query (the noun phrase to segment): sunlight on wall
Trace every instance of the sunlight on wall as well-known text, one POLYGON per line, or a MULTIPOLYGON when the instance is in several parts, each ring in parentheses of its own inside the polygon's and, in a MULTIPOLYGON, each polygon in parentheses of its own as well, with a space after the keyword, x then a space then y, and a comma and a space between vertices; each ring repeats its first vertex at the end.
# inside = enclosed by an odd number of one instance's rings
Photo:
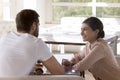
POLYGON ((6 4, 2 5, 4 6, 3 9, 3 20, 9 21, 10 19, 10 9, 9 4, 10 6, 9 1, 11 0, 5 0, 2 2, 6 4))
POLYGON ((32 9, 36 10, 37 8, 36 4, 36 0, 24 0, 24 7, 22 8, 27 9, 32 9))
POLYGON ((3 20, 8 21, 10 21, 10 8, 11 7, 8 6, 4 7, 3 12, 3 20))
POLYGON ((4 2, 9 2, 9 0, 4 0, 4 2))

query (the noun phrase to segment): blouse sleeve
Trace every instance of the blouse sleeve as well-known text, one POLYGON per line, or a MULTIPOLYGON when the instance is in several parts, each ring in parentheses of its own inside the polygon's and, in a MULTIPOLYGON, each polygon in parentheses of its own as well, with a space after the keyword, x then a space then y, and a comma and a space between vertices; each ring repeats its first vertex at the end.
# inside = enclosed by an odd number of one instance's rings
POLYGON ((74 69, 76 70, 83 71, 88 69, 95 63, 104 57, 104 53, 103 46, 99 44, 95 46, 88 54, 89 55, 85 55, 87 56, 83 58, 83 59, 73 66, 74 69))

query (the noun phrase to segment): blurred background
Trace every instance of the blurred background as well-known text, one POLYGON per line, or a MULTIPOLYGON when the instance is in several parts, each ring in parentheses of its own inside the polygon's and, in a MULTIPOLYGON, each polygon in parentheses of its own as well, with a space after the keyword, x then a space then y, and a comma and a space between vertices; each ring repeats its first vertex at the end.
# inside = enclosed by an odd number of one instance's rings
MULTIPOLYGON (((120 0, 0 0, 0 36, 4 34, 5 32, 10 31, 16 31, 15 24, 15 17, 18 12, 23 9, 33 9, 37 11, 40 15, 40 34, 45 33, 55 33, 53 34, 68 32, 75 34, 81 33, 80 32, 80 28, 83 20, 91 16, 95 16, 101 19, 104 25, 104 27, 106 34, 110 34, 111 35, 115 34, 120 35, 120 0)), ((66 51, 70 52, 71 51, 75 52, 79 51, 79 45, 78 48, 74 48, 76 47, 68 48, 71 46, 67 46, 66 51)), ((120 54, 120 47, 119 38, 118 40, 117 49, 117 53, 120 54)), ((54 48, 52 49, 56 51, 56 49, 59 50, 59 47, 56 47, 56 44, 54 48)))
MULTIPOLYGON (((59 37, 58 39, 64 37, 58 36, 58 34, 69 33, 69 35, 70 35, 74 37, 71 38, 75 38, 74 35, 75 36, 80 35, 80 28, 83 20, 87 18, 88 17, 93 16, 97 17, 103 22, 104 26, 105 33, 111 35, 116 35, 118 36, 117 43, 117 55, 120 55, 120 0, 0 0, 0 37, 9 31, 16 31, 15 22, 15 17, 18 12, 23 9, 33 9, 37 11, 40 15, 40 33, 38 34, 45 34, 49 35, 53 34, 59 37)), ((59 45, 55 44, 57 45, 52 45, 52 49, 53 53, 60 53, 61 47, 63 47, 65 51, 65 53, 76 53, 83 48, 81 47, 83 46, 63 45, 59 45)), ((85 74, 87 75, 86 80, 94 80, 90 73, 88 72, 85 74)), ((120 64, 120 58, 117 59, 119 59, 118 61, 120 64)))

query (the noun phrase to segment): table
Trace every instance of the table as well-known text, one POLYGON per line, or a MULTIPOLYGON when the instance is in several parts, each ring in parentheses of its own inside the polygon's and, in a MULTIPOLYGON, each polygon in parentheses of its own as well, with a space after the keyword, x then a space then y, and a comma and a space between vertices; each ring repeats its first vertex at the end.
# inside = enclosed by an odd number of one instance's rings
MULTIPOLYGON (((74 54, 53 54, 53 55, 61 65, 62 61, 62 59, 66 59, 70 61, 74 56, 74 54)), ((64 75, 75 75, 85 78, 85 73, 73 70, 72 70, 68 72, 64 75)), ((44 72, 43 75, 50 75, 49 71, 43 66, 43 68, 42 68, 44 72)))
MULTIPOLYGON (((74 56, 74 54, 53 54, 54 56, 60 64, 62 63, 62 59, 66 59, 70 61, 74 56)), ((66 73, 66 74, 71 75, 78 75, 84 78, 85 78, 85 74, 83 70, 83 72, 77 72, 79 71, 76 72, 75 70, 71 70, 71 71, 66 73)))
MULTIPOLYGON (((61 65, 62 61, 62 59, 66 59, 71 60, 74 56, 74 54, 53 54, 53 55, 61 65)), ((44 74, 49 74, 49 73, 45 67, 43 67, 44 74)), ((74 73, 67 73, 70 74, 76 74, 74 73)))
POLYGON ((7 77, 0 77, 0 80, 85 80, 85 79, 77 75, 43 75, 39 76, 21 76, 17 77, 19 76, 7 77))
MULTIPOLYGON (((84 45, 87 43, 83 41, 81 36, 80 33, 71 32, 67 32, 65 33, 46 33, 40 34, 39 38, 43 38, 41 39, 46 42, 48 44, 50 44, 50 49, 52 52, 51 45, 52 44, 60 44, 61 46, 61 53, 64 53, 64 45, 81 45, 79 46, 84 45)), ((115 55, 117 55, 117 42, 118 36, 116 35, 106 35, 105 38, 108 42, 112 48, 114 52, 115 55)))

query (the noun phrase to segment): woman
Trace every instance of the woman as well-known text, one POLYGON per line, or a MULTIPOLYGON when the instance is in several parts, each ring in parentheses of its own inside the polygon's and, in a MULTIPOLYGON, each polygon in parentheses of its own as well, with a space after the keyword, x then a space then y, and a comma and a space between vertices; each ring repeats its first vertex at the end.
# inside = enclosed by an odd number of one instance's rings
POLYGON ((68 65, 69 63, 69 67, 71 65, 73 65, 73 69, 78 70, 76 71, 80 71, 89 70, 93 75, 96 80, 120 80, 120 68, 115 58, 112 50, 105 40, 103 39, 105 35, 103 28, 103 24, 102 23, 98 18, 94 17, 90 17, 88 18, 84 21, 83 22, 81 30, 81 34, 83 38, 84 41, 87 41, 87 43, 85 47, 82 52, 81 51, 78 55, 77 53, 74 58, 70 61, 69 61, 65 59, 64 58, 62 63, 65 69, 65 70, 69 70, 68 65))

